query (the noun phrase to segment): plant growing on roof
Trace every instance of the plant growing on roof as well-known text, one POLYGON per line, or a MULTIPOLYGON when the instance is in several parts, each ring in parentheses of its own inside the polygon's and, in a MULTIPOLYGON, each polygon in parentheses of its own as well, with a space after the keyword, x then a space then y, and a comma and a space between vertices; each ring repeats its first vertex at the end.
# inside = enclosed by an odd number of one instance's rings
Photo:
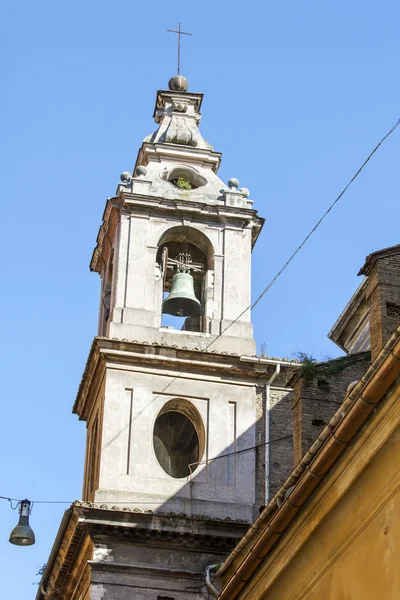
POLYGON ((295 354, 295 357, 302 363, 298 371, 299 375, 303 377, 308 380, 314 379, 317 373, 316 364, 317 366, 317 360, 312 355, 305 352, 300 351, 295 354))
POLYGON ((178 189, 185 190, 190 190, 192 189, 192 185, 190 181, 188 179, 181 177, 179 178, 178 178, 172 182, 178 189))

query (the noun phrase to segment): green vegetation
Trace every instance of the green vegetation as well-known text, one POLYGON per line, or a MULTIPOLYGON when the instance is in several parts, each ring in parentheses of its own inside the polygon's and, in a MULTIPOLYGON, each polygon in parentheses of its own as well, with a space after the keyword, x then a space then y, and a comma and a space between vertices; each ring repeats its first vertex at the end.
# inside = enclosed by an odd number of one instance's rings
POLYGON ((192 189, 192 185, 190 181, 188 179, 184 178, 178 178, 172 182, 178 189, 185 190, 190 190, 192 189))
POLYGON ((310 354, 303 352, 297 352, 295 355, 296 359, 302 363, 298 371, 299 375, 303 377, 308 380, 311 380, 315 378, 317 374, 317 370, 316 366, 318 361, 310 354))
MULTIPOLYGON (((327 376, 334 375, 343 371, 346 367, 346 363, 340 360, 331 364, 318 363, 318 361, 312 355, 305 352, 297 352, 295 356, 302 364, 298 371, 299 375, 310 381, 314 379, 317 376, 327 376)), ((324 356, 324 361, 328 362, 334 360, 328 356, 324 356)), ((323 388, 323 385, 319 386, 323 388)))

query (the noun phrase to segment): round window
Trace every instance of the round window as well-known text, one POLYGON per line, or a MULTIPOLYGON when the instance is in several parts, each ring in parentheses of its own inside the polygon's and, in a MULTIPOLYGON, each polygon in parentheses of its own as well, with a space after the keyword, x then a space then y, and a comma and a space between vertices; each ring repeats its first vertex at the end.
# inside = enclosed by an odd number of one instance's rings
POLYGON ((197 430, 192 420, 182 412, 175 410, 163 410, 157 418, 154 426, 153 439, 154 448, 157 459, 160 465, 166 473, 175 478, 184 478, 194 471, 197 465, 193 465, 190 471, 189 465, 200 461, 200 442, 197 430))

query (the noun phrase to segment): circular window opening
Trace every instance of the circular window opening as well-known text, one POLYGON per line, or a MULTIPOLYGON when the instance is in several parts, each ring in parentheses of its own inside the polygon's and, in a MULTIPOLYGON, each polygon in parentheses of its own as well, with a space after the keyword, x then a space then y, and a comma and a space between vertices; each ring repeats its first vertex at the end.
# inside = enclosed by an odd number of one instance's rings
POLYGON ((161 176, 164 180, 168 181, 176 187, 182 190, 192 190, 203 186, 207 184, 207 179, 201 175, 194 169, 189 168, 185 166, 177 166, 169 169, 165 169, 161 176))
POLYGON ((191 419, 183 412, 176 410, 170 409, 165 412, 165 410, 157 417, 154 428, 153 437, 154 450, 158 461, 163 470, 172 477, 177 478, 183 478, 189 476, 191 471, 193 472, 197 465, 193 465, 192 470, 188 466, 200 461, 201 457, 201 443, 196 426, 191 419))

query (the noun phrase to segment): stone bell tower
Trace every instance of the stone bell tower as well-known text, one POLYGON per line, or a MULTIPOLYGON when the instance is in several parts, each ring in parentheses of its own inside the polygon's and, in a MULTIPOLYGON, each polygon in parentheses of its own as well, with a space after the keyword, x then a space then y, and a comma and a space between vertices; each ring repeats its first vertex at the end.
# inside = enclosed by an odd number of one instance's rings
POLYGON ((254 211, 246 189, 237 190, 238 181, 232 178, 228 187, 216 176, 222 157, 202 137, 198 128, 203 94, 185 92, 184 77, 176 76, 170 83, 171 90, 157 92, 154 117, 159 129, 145 139, 139 151, 133 175, 123 173, 116 197, 108 200, 90 268, 99 273, 102 281, 102 293, 99 328, 99 335, 161 344, 185 346, 189 349, 212 347, 212 350, 254 354, 255 350, 249 310, 236 320, 250 303, 250 256, 263 222, 254 211), (193 278, 197 297, 202 307, 200 314, 188 319, 181 330, 162 327, 162 294, 170 289, 172 276, 176 271, 174 262, 181 253, 190 255, 192 262, 190 273, 193 278), (223 337, 217 338, 225 330, 223 337))
POLYGON ((73 410, 87 425, 87 441, 82 502, 73 504, 62 535, 62 556, 47 578, 52 596, 66 600, 92 599, 201 600, 206 566, 219 562, 242 536, 267 495, 266 454, 257 453, 254 446, 266 441, 265 386, 274 372, 277 361, 257 359, 249 310, 251 253, 263 224, 245 190, 232 178, 226 186, 217 175, 222 156, 199 133, 202 94, 188 92, 186 79, 177 75, 169 81, 169 89, 157 92, 154 114, 157 130, 143 141, 132 175, 124 172, 115 196, 107 200, 90 267, 101 277, 98 335, 94 340, 73 410))

